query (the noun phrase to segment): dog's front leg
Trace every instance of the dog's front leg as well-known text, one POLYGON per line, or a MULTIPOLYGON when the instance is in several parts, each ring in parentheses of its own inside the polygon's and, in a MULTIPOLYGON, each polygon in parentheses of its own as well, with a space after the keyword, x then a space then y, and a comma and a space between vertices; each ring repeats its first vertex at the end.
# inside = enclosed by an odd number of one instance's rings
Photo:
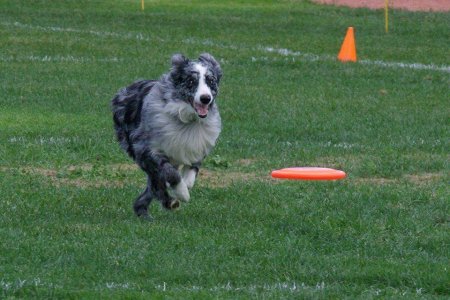
POLYGON ((180 171, 182 175, 183 181, 185 182, 188 189, 192 189, 192 188, 194 185, 197 175, 199 171, 200 164, 196 164, 191 166, 186 165, 182 167, 180 171))
POLYGON ((190 196, 186 185, 177 169, 171 164, 166 156, 154 152, 149 149, 145 149, 135 158, 141 168, 145 171, 152 180, 152 188, 155 194, 162 203, 164 207, 171 209, 179 206, 179 203, 174 203, 178 200, 185 201, 189 201, 190 196))
POLYGON ((189 190, 188 192, 188 187, 185 182, 182 178, 178 170, 171 164, 167 160, 163 165, 160 173, 161 177, 161 182, 164 183, 167 189, 168 195, 175 199, 178 199, 185 202, 189 201, 190 197, 189 190))

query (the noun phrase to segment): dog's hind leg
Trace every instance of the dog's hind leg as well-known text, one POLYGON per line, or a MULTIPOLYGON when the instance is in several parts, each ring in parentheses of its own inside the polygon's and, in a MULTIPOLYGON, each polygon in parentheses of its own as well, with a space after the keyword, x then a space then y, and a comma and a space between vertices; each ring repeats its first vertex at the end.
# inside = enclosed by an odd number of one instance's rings
POLYGON ((148 177, 148 183, 146 188, 140 195, 136 200, 133 206, 135 212, 138 217, 142 217, 146 219, 151 219, 151 218, 148 212, 148 208, 152 200, 153 196, 150 177, 149 179, 148 177))

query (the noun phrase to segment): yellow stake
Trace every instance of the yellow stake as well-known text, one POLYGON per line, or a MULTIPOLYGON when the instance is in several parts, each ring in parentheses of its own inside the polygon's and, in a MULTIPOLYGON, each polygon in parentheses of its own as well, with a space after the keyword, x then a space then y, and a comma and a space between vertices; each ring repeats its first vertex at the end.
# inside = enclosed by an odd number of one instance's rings
POLYGON ((385 30, 387 34, 389 29, 388 27, 389 25, 388 10, 389 4, 389 0, 385 0, 385 30))
POLYGON ((141 0, 141 9, 144 10, 144 0, 141 0))

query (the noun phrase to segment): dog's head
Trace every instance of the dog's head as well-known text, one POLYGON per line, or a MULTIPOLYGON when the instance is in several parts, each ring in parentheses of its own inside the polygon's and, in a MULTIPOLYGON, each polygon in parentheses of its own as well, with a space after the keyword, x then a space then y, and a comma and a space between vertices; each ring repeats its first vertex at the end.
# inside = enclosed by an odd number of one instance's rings
POLYGON ((222 71, 218 62, 208 53, 200 54, 198 60, 192 61, 179 54, 175 54, 172 58, 172 68, 170 74, 171 79, 177 92, 179 98, 190 104, 195 111, 199 118, 203 118, 207 117, 208 113, 213 106, 216 97, 218 93, 219 83, 222 75, 222 71))

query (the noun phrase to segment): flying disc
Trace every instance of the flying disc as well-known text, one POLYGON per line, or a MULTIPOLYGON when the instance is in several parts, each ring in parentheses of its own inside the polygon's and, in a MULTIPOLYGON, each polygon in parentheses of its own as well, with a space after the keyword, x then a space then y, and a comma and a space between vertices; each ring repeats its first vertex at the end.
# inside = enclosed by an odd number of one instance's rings
POLYGON ((301 180, 337 180, 342 179, 346 177, 346 173, 340 170, 333 169, 329 168, 315 167, 293 167, 291 168, 286 168, 272 171, 271 176, 274 178, 282 179, 301 180))

